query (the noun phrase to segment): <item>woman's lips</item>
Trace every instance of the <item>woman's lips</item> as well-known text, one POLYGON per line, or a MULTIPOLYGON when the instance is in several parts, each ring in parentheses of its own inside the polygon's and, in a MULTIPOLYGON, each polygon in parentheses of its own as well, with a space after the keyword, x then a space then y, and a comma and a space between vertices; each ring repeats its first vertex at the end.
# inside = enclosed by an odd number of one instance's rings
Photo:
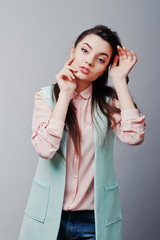
POLYGON ((82 73, 89 74, 90 72, 90 70, 88 68, 81 66, 79 67, 82 73))

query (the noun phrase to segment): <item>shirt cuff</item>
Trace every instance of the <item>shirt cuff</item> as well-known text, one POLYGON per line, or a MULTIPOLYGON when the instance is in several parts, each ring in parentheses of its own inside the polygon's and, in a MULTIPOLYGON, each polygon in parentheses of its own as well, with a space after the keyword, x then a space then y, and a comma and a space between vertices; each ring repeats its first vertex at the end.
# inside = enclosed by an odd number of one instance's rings
POLYGON ((122 121, 133 119, 138 119, 136 118, 140 117, 140 111, 137 109, 131 108, 133 109, 127 109, 121 110, 121 115, 122 121))

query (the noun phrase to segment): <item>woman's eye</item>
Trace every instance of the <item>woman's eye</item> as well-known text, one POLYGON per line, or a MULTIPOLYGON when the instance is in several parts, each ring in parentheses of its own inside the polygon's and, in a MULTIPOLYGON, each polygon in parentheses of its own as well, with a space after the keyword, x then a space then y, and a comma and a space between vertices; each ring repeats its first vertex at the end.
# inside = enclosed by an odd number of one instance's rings
POLYGON ((102 60, 104 59, 98 58, 100 62, 104 63, 106 61, 102 60))
POLYGON ((88 52, 85 48, 81 48, 82 51, 84 52, 88 52))

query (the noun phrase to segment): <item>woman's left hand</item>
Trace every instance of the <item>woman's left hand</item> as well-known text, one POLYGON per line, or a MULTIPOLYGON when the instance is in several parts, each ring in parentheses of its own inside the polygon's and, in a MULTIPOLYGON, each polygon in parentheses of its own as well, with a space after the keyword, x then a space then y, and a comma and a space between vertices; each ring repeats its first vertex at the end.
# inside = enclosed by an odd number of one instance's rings
POLYGON ((117 45, 118 55, 115 56, 113 63, 110 68, 109 72, 109 76, 110 76, 114 84, 115 80, 116 82, 120 80, 125 80, 126 82, 126 79, 129 73, 133 67, 136 63, 137 62, 137 58, 136 54, 132 51, 129 51, 126 47, 120 48, 122 47, 118 46, 117 45), (118 58, 119 60, 119 64, 117 67, 118 58))

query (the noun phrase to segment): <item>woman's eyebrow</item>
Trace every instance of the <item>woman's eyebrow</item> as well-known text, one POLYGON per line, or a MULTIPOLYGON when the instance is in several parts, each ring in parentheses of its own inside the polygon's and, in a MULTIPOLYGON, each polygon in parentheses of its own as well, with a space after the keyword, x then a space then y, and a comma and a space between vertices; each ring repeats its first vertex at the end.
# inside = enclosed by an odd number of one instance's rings
MULTIPOLYGON (((105 55, 109 58, 108 54, 106 53, 100 52, 102 53, 98 53, 101 55, 105 55)), ((82 43, 85 44, 92 50, 93 48, 87 43, 82 43)))

